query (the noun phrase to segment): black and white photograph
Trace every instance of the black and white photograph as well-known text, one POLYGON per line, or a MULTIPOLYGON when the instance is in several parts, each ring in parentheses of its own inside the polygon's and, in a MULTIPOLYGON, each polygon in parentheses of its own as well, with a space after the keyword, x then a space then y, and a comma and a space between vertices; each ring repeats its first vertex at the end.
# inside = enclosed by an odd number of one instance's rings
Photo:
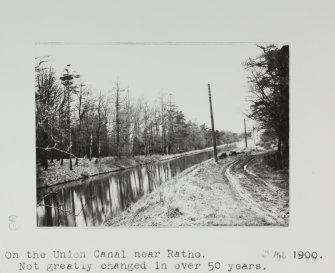
POLYGON ((153 43, 63 43, 41 42, 35 44, 35 123, 36 157, 36 214, 38 227, 134 227, 275 226, 288 227, 290 218, 289 193, 290 184, 289 175, 289 43, 239 43, 189 43, 175 42, 153 43))
POLYGON ((204 0, 122 0, 46 0, 14 1, 0 0, 0 176, 1 180, 0 217, 0 272, 13 273, 79 273, 83 272, 186 273, 329 273, 334 271, 335 242, 333 209, 335 205, 334 163, 334 48, 335 2, 330 0, 308 1, 283 1, 259 0, 250 1, 204 0))

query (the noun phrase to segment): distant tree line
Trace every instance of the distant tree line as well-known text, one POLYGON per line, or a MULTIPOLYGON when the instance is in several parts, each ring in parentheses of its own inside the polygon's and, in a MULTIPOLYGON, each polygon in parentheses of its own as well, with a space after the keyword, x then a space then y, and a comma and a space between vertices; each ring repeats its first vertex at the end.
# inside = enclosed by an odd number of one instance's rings
POLYGON ((277 144, 277 158, 280 166, 288 166, 289 152, 289 46, 287 45, 281 47, 280 49, 273 45, 265 46, 258 46, 262 52, 259 56, 253 58, 249 58, 243 65, 249 73, 250 97, 249 97, 251 104, 249 117, 259 123, 260 128, 264 131, 262 139, 267 139, 271 138, 276 140, 277 144))
MULTIPOLYGON (((75 159, 74 164, 78 164, 78 158, 87 156, 89 159, 110 156, 115 156, 119 159, 123 156, 148 155, 157 153, 164 154, 178 153, 212 146, 212 132, 205 124, 199 125, 186 119, 184 114, 173 101, 172 95, 162 95, 152 106, 144 98, 134 99, 130 97, 130 91, 120 87, 118 81, 110 92, 95 92, 86 86, 80 76, 71 70, 71 65, 67 65, 60 77, 48 63, 47 57, 36 58, 35 71, 36 153, 38 162, 39 160, 46 170, 49 162, 60 160, 62 166, 64 158, 75 159)), ((241 135, 225 131, 216 131, 217 144, 231 143, 239 140, 241 135)), ((72 160, 70 160, 70 169, 72 169, 72 160)))

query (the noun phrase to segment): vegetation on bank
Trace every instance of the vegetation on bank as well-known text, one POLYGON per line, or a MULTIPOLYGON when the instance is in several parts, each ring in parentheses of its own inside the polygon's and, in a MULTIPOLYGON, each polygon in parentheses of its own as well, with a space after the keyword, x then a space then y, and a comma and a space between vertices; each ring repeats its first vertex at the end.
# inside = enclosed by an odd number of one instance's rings
POLYGON ((288 167, 289 161, 289 45, 283 45, 280 49, 273 45, 265 46, 258 46, 263 53, 254 58, 250 58, 242 64, 249 73, 248 79, 249 83, 249 100, 251 104, 250 108, 249 117, 257 122, 259 129, 263 130, 262 138, 262 142, 269 146, 276 142, 277 149, 276 158, 269 159, 270 164, 274 164, 279 168, 288 167))
MULTIPOLYGON (((152 106, 145 98, 132 98, 130 91, 122 88, 118 82, 109 91, 105 90, 98 92, 84 84, 84 80, 76 73, 72 71, 70 64, 60 74, 48 65, 48 57, 36 58, 35 72, 36 130, 36 157, 45 170, 57 160, 63 165, 66 158, 75 160, 68 160, 70 170, 74 169, 73 164, 79 165, 78 158, 86 157, 90 159, 104 157, 133 157, 137 155, 172 154, 205 148, 212 146, 212 131, 204 124, 199 125, 187 119, 174 101, 172 95, 161 95, 152 106)), ((238 141, 241 135, 226 131, 216 131, 218 145, 238 141)))
POLYGON ((148 156, 141 155, 133 157, 123 157, 119 159, 115 157, 92 158, 92 160, 85 158, 78 158, 78 164, 74 165, 72 171, 67 167, 69 164, 69 159, 63 159, 63 166, 60 160, 55 160, 47 165, 50 165, 46 171, 42 165, 37 163, 37 187, 39 188, 51 186, 62 183, 69 182, 90 177, 93 176, 122 170, 142 165, 153 164, 159 161, 169 160, 175 158, 192 154, 203 152, 207 150, 211 150, 213 148, 206 148, 208 149, 196 150, 182 153, 166 155, 162 155, 156 154, 148 156))
MULTIPOLYGON (((242 154, 237 156, 234 156, 219 160, 218 164, 211 160, 206 161, 187 169, 172 179, 161 185, 159 189, 142 198, 116 217, 107 219, 104 224, 107 226, 151 226, 174 227, 183 226, 243 226, 274 225, 265 215, 256 211, 235 192, 227 178, 224 174, 227 167, 239 157, 243 158, 246 154, 242 154)), ((280 173, 273 174, 270 169, 252 165, 253 171, 258 174, 261 172, 262 177, 277 180, 280 178, 280 173)), ((285 175, 284 180, 289 179, 285 175)), ((260 161, 255 161, 258 165, 260 161)))

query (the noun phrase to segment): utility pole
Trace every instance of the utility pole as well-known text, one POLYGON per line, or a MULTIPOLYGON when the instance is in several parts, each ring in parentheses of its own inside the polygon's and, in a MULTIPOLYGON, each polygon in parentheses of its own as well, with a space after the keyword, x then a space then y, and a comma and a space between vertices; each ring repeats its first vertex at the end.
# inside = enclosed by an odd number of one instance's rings
POLYGON ((217 154, 216 143, 216 137, 214 123, 213 113, 212 106, 211 92, 210 88, 210 84, 208 84, 209 101, 210 107, 211 122, 212 128, 213 145, 214 151, 214 156, 215 162, 218 162, 217 154))
POLYGON ((248 147, 247 144, 247 135, 246 126, 246 122, 244 118, 244 122, 245 136, 245 147, 247 148, 248 147))

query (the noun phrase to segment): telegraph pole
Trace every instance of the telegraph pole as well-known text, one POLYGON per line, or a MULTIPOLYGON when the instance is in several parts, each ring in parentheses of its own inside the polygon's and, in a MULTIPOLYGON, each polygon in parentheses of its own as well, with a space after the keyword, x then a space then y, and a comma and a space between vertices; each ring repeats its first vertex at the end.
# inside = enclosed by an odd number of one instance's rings
POLYGON ((212 103, 211 95, 210 84, 208 84, 209 101, 210 107, 211 122, 212 128, 213 145, 214 151, 214 156, 215 162, 218 162, 217 154, 216 143, 216 137, 214 125, 214 120, 213 116, 212 103))
POLYGON ((246 126, 246 122, 244 118, 244 122, 245 136, 245 145, 247 149, 247 135, 246 126))

